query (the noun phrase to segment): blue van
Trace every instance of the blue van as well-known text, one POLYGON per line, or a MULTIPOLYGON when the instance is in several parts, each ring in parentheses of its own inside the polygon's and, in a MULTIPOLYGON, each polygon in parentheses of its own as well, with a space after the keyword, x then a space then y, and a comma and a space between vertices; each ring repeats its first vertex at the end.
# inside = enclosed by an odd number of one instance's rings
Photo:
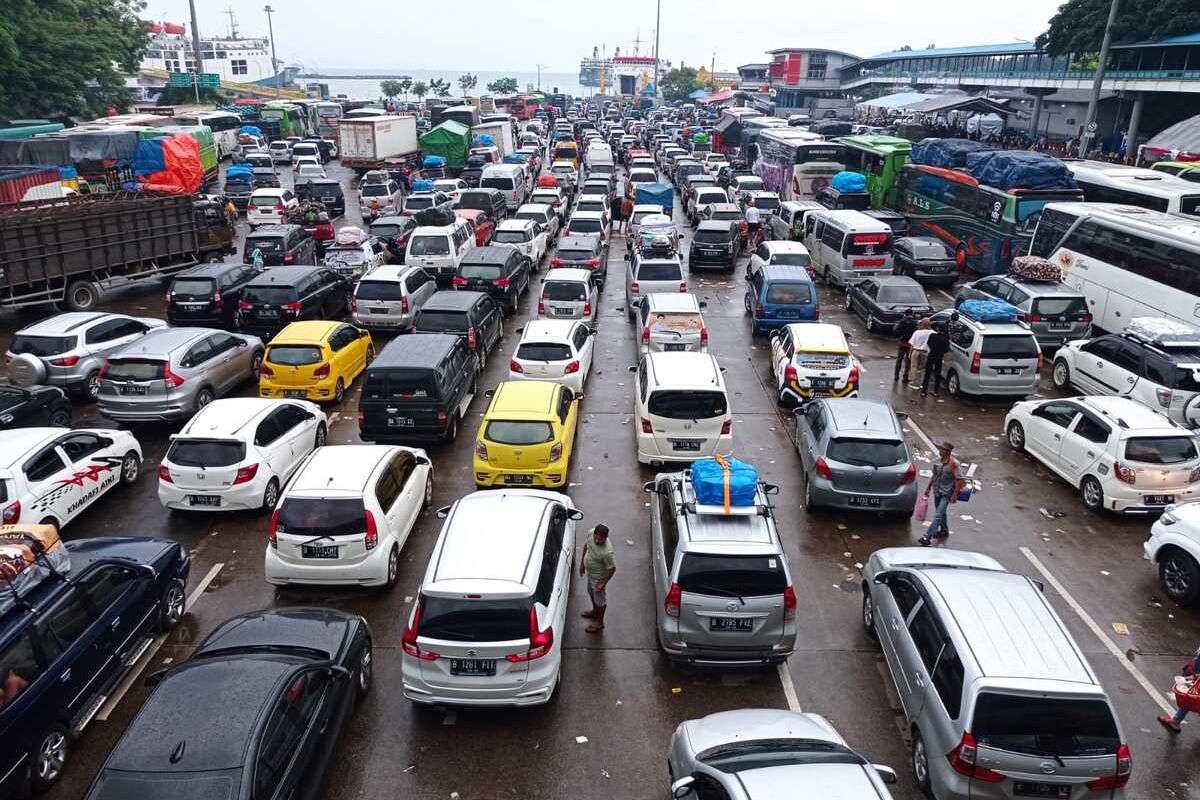
POLYGON ((752 320, 752 330, 755 334, 779 328, 790 323, 820 321, 820 306, 816 286, 805 268, 801 266, 766 265, 751 275, 745 297, 745 307, 752 320))
POLYGON ((180 544, 158 538, 90 538, 64 543, 71 561, 68 575, 54 573, 22 594, 0 620, 0 798, 22 797, 29 785, 41 792, 57 782, 70 758, 73 739, 81 733, 123 678, 161 634, 177 626, 185 611, 185 588, 191 564, 189 555, 180 544))

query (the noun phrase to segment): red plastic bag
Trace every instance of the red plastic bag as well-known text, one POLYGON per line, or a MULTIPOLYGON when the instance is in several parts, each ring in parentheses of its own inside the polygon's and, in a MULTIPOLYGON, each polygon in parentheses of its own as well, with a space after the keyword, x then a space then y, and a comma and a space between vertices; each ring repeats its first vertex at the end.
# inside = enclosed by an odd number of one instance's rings
POLYGON ((1200 712, 1200 681, 1195 678, 1186 678, 1182 677, 1177 677, 1173 688, 1175 701, 1177 706, 1190 712, 1200 712))

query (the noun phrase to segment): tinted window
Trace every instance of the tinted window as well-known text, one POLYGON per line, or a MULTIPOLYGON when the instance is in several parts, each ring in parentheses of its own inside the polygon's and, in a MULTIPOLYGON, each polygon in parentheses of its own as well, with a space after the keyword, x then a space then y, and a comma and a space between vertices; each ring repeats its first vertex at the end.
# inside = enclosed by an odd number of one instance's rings
POLYGON ((244 252, 253 253, 253 249, 260 249, 264 254, 277 253, 283 252, 286 248, 286 240, 282 237, 274 237, 262 236, 247 239, 244 252))
POLYGON ((1033 313, 1044 316, 1076 316, 1088 313, 1086 298, 1080 297, 1037 298, 1030 309, 1033 313))
POLYGON ((565 344, 553 343, 536 343, 532 342, 519 345, 516 355, 518 359, 549 362, 570 360, 573 355, 570 347, 565 344))
POLYGON ((123 359, 108 359, 104 377, 108 380, 120 382, 125 381, 145 381, 162 380, 166 363, 162 361, 123 359))
POLYGON ((10 703, 40 676, 42 670, 35 656, 31 639, 27 634, 20 634, 0 654, 0 676, 4 676, 5 682, 0 693, 0 710, 10 703))
POLYGON ((559 259, 567 261, 585 261, 592 258, 595 252, 594 249, 581 250, 577 249, 559 248, 556 254, 559 259))
POLYGON ((597 219, 586 219, 572 219, 568 226, 573 234, 580 234, 599 233, 603 232, 605 226, 601 220, 597 219))
POLYGON ((1085 414, 1079 420, 1074 430, 1075 434, 1080 436, 1089 441, 1096 443, 1105 443, 1108 439, 1110 431, 1108 427, 1097 421, 1085 414))
POLYGON ((283 433, 277 419, 277 414, 272 414, 260 422, 256 430, 255 444, 259 446, 264 446, 269 445, 276 441, 283 433))
POLYGON ((480 184, 481 188, 490 188, 505 191, 510 191, 514 189, 514 182, 512 178, 504 177, 486 177, 481 180, 480 184))
POLYGON ((686 553, 681 560, 677 582, 684 592, 721 597, 735 597, 758 596, 782 594, 787 585, 787 581, 780 556, 735 556, 686 553))
POLYGON ((790 266, 807 266, 812 262, 808 253, 778 253, 769 257, 769 263, 773 265, 790 266))
POLYGON ((888 584, 902 619, 906 619, 921 599, 920 594, 908 578, 901 576, 894 576, 889 580, 888 584))
POLYGON ((136 577, 135 573, 131 570, 119 567, 105 566, 91 572, 82 579, 79 584, 96 610, 101 612, 113 604, 128 587, 132 585, 136 577))
POLYGON ((652 393, 647 404, 648 412, 653 415, 670 419, 709 419, 722 416, 727 412, 728 404, 724 392, 700 390, 659 390, 652 393))
POLYGON ((276 345, 267 350, 266 361, 276 364, 290 366, 310 365, 320 363, 322 359, 322 352, 320 347, 296 345, 276 345))
POLYGON ((543 283, 542 296, 548 300, 567 302, 576 301, 581 302, 587 299, 587 290, 585 284, 578 282, 554 281, 548 280, 543 283))
POLYGON ((1094 756, 1115 754, 1120 743, 1114 718, 1106 702, 1101 699, 1066 699, 1021 696, 984 692, 978 696, 971 728, 979 745, 1015 752, 1047 756, 1094 756))
POLYGON ((370 400, 410 401, 415 400, 424 400, 437 395, 432 373, 413 370, 373 370, 368 373, 363 392, 363 399, 370 400))
POLYGON ((1125 444, 1125 458, 1143 463, 1168 465, 1184 463, 1196 459, 1197 453, 1194 438, 1182 436, 1164 436, 1162 437, 1137 437, 1128 439, 1125 444))
POLYGON ((79 594, 73 591, 67 599, 57 605, 37 627, 43 646, 49 659, 55 658, 70 647, 87 629, 92 619, 79 594))
POLYGON ((259 286, 248 286, 243 289, 242 300, 246 302, 267 305, 281 305, 296 301, 297 295, 295 288, 291 287, 259 286))
POLYGON ((431 236, 414 236, 409 241, 409 254, 419 256, 438 256, 450 254, 450 241, 448 236, 439 235, 431 236))
POLYGON ((461 265, 459 269, 460 276, 466 278, 473 278, 483 280, 495 280, 501 277, 503 273, 501 267, 497 266, 479 265, 461 265))
POLYGON ((185 297, 207 297, 211 294, 213 287, 213 280, 209 278, 179 278, 174 281, 171 287, 171 292, 176 296, 180 298, 185 297))
POLYGON ((553 428, 549 422, 541 421, 523 421, 493 420, 488 423, 484 435, 485 439, 497 443, 517 446, 539 444, 554 441, 553 428))
POLYGON ((417 319, 416 325, 419 330, 426 332, 459 332, 466 331, 470 326, 468 315, 466 311, 449 311, 421 309, 417 319))
POLYGON ((43 452, 25 463, 24 470, 27 480, 34 482, 42 481, 52 476, 65 467, 62 457, 55 450, 51 449, 43 452))
POLYGON ((69 350, 76 346, 77 340, 75 336, 56 337, 52 336, 36 336, 17 334, 14 338, 10 350, 14 353, 27 353, 39 357, 55 355, 69 350))
POLYGON ((637 281, 682 281, 682 267, 678 263, 670 262, 642 262, 638 264, 637 275, 637 281))
POLYGON ((298 535, 315 535, 344 536, 362 534, 365 530, 365 511, 362 500, 357 498, 342 498, 338 499, 285 497, 280 505, 277 529, 281 532, 298 535))
POLYGON ((1040 351, 1035 338, 1029 335, 990 335, 982 337, 981 358, 1015 358, 1028 359, 1037 358, 1040 351))
POLYGON ((931 676, 935 688, 951 719, 957 719, 961 710, 962 691, 964 680, 964 669, 954 645, 948 641, 944 641, 940 656, 931 676))
POLYGON ((201 467, 222 467, 237 464, 245 458, 245 443, 235 440, 220 440, 186 439, 182 438, 173 441, 165 458, 172 463, 180 466, 201 467))
POLYGON ((879 288, 878 301, 882 303, 891 303, 921 305, 928 302, 924 292, 919 286, 898 286, 884 285, 879 288))
POLYGON ((693 237, 695 242, 704 243, 727 243, 732 240, 732 233, 728 230, 707 230, 703 229, 697 231, 693 237))
POLYGON ((896 466, 907 462, 907 454, 903 441, 850 439, 833 439, 829 443, 826 453, 827 457, 841 463, 855 466, 884 467, 896 466))
POLYGON ((450 641, 473 642, 490 642, 528 639, 530 631, 531 598, 522 598, 501 600, 497 599, 476 600, 422 596, 420 610, 419 636, 450 641))
POLYGON ((372 281, 364 280, 359 282, 355 296, 360 300, 400 300, 403 296, 403 290, 399 283, 387 281, 372 281))
POLYGON ((773 281, 768 286, 764 302, 771 304, 806 304, 812 302, 813 296, 813 285, 803 282, 781 281, 773 281))
POLYGON ((851 234, 846 236, 844 254, 852 256, 868 256, 886 253, 890 251, 892 238, 889 234, 878 233, 880 234, 851 234))

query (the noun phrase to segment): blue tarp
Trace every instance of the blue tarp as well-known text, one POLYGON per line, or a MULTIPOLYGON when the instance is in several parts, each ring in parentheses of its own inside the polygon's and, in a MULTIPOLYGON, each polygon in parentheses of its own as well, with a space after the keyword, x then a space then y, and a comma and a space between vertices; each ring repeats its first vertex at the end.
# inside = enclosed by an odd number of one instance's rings
POLYGON ((238 133, 243 133, 263 138, 263 133, 259 127, 251 125, 244 125, 240 127, 238 133))
POLYGON ((443 167, 446 165, 447 161, 446 157, 435 155, 428 155, 424 157, 422 164, 425 167, 443 167))
POLYGON ((673 201, 674 193, 672 184, 668 183, 637 184, 634 202, 638 204, 660 204, 669 214, 673 207, 673 201))
POLYGON ((1051 156, 1031 151, 986 151, 970 154, 966 158, 966 171, 980 183, 1006 191, 1013 188, 1034 189, 1071 189, 1077 187, 1073 175, 1063 162, 1051 156))
POLYGON ((1015 322, 1018 318, 1020 312, 1017 308, 1003 301, 997 300, 973 300, 963 301, 959 307, 960 313, 972 319, 982 322, 1015 322))
POLYGON ((138 142, 132 164, 134 174, 139 177, 146 176, 166 170, 166 164, 163 152, 163 141, 160 137, 155 139, 143 139, 138 142))
POLYGON ((831 180, 831 184, 834 189, 841 193, 858 193, 865 192, 867 184, 865 176, 860 173, 845 171, 835 174, 831 180))
POLYGON ((927 138, 913 145, 910 158, 912 163, 942 168, 961 168, 965 166, 967 157, 973 153, 996 149, 988 144, 967 139, 945 138, 927 138))
POLYGON ((702 505, 725 506, 726 482, 728 478, 729 500, 730 506, 743 507, 754 505, 758 476, 757 470, 752 465, 727 457, 723 459, 728 467, 728 471, 715 459, 701 459, 694 462, 691 469, 693 486, 697 503, 702 505))
POLYGON ((412 181, 411 188, 413 192, 428 192, 433 191, 433 181, 425 179, 420 179, 412 181))
POLYGON ((244 164, 239 164, 229 167, 226 173, 226 180, 233 178, 240 178, 246 180, 253 180, 253 170, 251 166, 244 164))
POLYGON ((484 134, 479 134, 474 137, 474 147, 495 147, 495 140, 490 135, 484 134))

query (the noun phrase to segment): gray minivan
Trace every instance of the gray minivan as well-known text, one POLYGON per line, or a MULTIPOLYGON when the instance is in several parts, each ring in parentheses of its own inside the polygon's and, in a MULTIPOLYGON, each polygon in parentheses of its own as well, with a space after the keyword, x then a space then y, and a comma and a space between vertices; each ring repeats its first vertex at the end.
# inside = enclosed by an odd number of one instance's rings
POLYGON ((1092 316, 1085 295, 1067 285, 1054 281, 1036 281, 1019 278, 1013 275, 994 275, 960 286, 955 298, 955 306, 968 299, 1003 300, 1019 310, 1042 348, 1057 348, 1072 340, 1089 338, 1091 334, 1092 316))
POLYGON ((655 497, 651 505, 652 561, 656 602, 656 626, 658 642, 672 663, 719 666, 753 666, 783 662, 794 651, 796 636, 796 597, 787 561, 770 509, 768 495, 778 492, 776 486, 760 483, 756 490, 755 506, 733 507, 728 515, 723 508, 698 505, 689 471, 659 474, 642 488, 655 497))
POLYGON ((1005 571, 1002 565, 986 555, 955 550, 904 547, 875 550, 863 570, 862 624, 868 636, 878 640, 909 726, 913 774, 924 795, 942 800, 1008 800, 1013 797, 1068 798, 1072 800, 1121 800, 1132 768, 1131 754, 1111 703, 1098 677, 1035 581, 1005 571))
POLYGON ((1040 379, 1042 360, 1041 347, 1027 324, 1019 322, 983 323, 962 314, 957 322, 950 325, 950 309, 934 314, 931 318, 934 324, 949 327, 950 349, 945 358, 942 367, 947 388, 951 395, 999 395, 1025 397, 1034 392, 1040 379))

